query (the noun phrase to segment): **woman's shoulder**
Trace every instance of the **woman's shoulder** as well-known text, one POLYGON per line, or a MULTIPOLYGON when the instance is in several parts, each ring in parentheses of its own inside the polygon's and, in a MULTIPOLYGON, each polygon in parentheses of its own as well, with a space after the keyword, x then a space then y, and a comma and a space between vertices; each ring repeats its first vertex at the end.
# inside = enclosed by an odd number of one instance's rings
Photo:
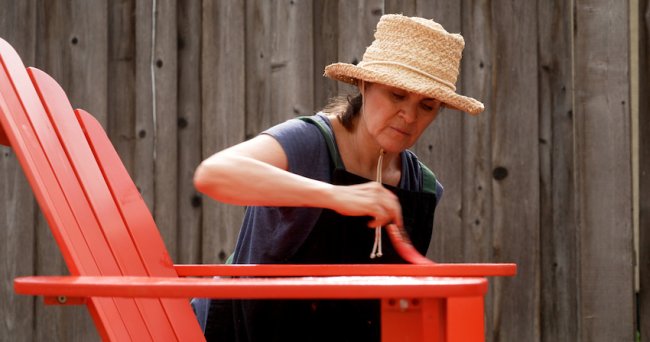
POLYGON ((275 125, 269 128, 262 132, 262 134, 268 134, 272 136, 281 135, 291 135, 295 134, 308 135, 315 135, 319 131, 309 122, 311 121, 318 120, 317 115, 310 116, 303 116, 289 119, 285 121, 275 125))
POLYGON ((425 192, 434 193, 439 200, 442 196, 444 189, 434 172, 418 158, 416 154, 410 150, 405 150, 403 154, 403 161, 405 162, 405 166, 402 171, 405 172, 411 177, 407 177, 416 183, 413 184, 416 188, 425 192))
MULTIPOLYGON (((329 176, 325 166, 329 166, 329 157, 327 144, 319 128, 310 122, 300 118, 293 118, 270 128, 261 133, 268 134, 279 142, 287 156, 289 171, 295 173, 312 178, 322 180, 329 176)), ((306 117, 312 120, 320 120, 316 115, 306 117)))

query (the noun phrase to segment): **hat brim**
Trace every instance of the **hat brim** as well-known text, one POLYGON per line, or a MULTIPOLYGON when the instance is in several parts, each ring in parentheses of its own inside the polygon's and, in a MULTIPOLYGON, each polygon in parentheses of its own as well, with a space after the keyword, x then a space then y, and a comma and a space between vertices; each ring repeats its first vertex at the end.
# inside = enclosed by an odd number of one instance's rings
POLYGON ((484 109, 484 105, 476 99, 458 94, 445 85, 420 74, 407 69, 402 70, 398 70, 393 66, 372 65, 372 69, 351 64, 345 63, 336 63, 326 66, 324 75, 330 78, 350 84, 357 85, 359 80, 384 84, 433 98, 440 101, 449 107, 474 115, 481 113, 484 109))

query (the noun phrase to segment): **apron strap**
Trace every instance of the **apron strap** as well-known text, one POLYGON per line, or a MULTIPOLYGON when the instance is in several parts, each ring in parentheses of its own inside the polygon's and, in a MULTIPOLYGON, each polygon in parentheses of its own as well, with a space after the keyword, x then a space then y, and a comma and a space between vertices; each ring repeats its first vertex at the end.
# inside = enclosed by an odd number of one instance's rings
POLYGON ((326 141, 330 155, 333 159, 335 168, 344 169, 344 165, 337 148, 335 142, 333 134, 331 130, 327 127, 325 123, 312 117, 308 116, 301 116, 296 118, 308 123, 314 124, 321 132, 326 141))
MULTIPOLYGON (((321 132, 326 141, 330 155, 333 158, 336 168, 344 169, 344 165, 336 146, 333 134, 330 128, 323 122, 314 118, 313 116, 301 116, 296 118, 298 119, 316 126, 321 132)), ((435 175, 428 167, 418 160, 418 163, 422 172, 423 186, 423 191, 435 194, 438 198, 437 189, 437 179, 435 175)))
POLYGON ((422 172, 423 184, 423 191, 426 192, 435 194, 437 199, 440 196, 437 192, 437 179, 435 175, 428 167, 418 160, 418 163, 422 172))

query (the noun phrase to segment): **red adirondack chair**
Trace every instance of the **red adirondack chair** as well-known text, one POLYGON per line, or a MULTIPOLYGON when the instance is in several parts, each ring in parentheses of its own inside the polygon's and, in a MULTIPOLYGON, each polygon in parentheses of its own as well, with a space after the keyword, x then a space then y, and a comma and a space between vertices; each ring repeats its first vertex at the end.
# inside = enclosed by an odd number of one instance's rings
POLYGON ((487 290, 486 276, 515 275, 516 265, 510 264, 361 265, 174 265, 167 252, 154 220, 101 126, 88 112, 73 109, 61 87, 47 74, 35 68, 25 68, 19 56, 8 43, 0 38, 0 142, 13 148, 63 255, 72 276, 36 276, 15 278, 14 285, 16 293, 43 296, 48 304, 86 304, 101 337, 111 341, 130 341, 203 340, 203 335, 187 299, 194 297, 255 299, 270 298, 376 298, 382 300, 382 341, 482 341, 484 337, 483 297, 487 290), (195 277, 216 275, 236 277, 217 279, 195 277))

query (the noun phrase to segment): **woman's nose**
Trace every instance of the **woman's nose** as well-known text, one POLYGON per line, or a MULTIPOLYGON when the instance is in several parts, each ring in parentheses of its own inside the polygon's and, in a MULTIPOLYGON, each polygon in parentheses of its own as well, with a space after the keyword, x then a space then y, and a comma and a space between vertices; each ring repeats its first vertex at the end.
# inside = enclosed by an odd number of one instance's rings
POLYGON ((415 121, 417 117, 417 112, 415 107, 408 105, 404 105, 400 110, 400 116, 408 123, 414 122, 415 121))

